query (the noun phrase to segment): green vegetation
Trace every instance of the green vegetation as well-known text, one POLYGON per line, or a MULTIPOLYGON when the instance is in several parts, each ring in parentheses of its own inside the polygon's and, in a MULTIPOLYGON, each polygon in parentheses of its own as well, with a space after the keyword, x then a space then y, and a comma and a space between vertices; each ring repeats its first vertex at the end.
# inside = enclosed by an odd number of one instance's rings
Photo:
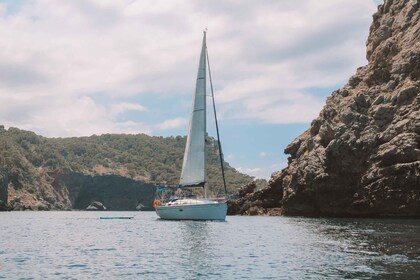
MULTIPOLYGON (((134 135, 116 134, 107 134, 99 136, 64 138, 48 138, 37 135, 33 132, 12 128, 6 130, 0 126, 0 167, 6 170, 10 180, 16 188, 23 184, 28 185, 35 189, 41 170, 45 171, 64 170, 86 174, 114 174, 161 185, 177 185, 179 180, 186 137, 153 137, 143 134, 134 135)), ((214 138, 208 138, 208 183, 222 190, 222 179, 220 173, 220 164, 217 143, 214 138)), ((233 193, 237 188, 252 181, 252 177, 238 172, 225 161, 226 178, 229 192, 233 193)))

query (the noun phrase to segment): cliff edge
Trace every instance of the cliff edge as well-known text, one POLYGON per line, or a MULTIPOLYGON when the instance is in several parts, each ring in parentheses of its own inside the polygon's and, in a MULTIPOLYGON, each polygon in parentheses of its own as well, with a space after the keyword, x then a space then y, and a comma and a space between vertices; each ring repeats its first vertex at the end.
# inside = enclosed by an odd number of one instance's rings
POLYGON ((236 201, 231 203, 234 214, 332 216, 389 216, 420 217, 420 14, 420 0, 385 0, 374 15, 367 43, 367 65, 358 69, 343 88, 332 93, 318 117, 312 121, 310 128, 298 137, 286 147, 285 153, 290 155, 287 168, 273 174, 268 188, 243 195, 236 201))

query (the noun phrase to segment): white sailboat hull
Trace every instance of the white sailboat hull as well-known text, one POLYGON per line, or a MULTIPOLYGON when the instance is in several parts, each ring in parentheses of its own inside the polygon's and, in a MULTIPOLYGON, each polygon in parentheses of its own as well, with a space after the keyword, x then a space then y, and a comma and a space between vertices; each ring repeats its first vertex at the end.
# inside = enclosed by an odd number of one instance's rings
POLYGON ((178 205, 173 205, 169 206, 165 205, 159 206, 155 209, 158 216, 162 219, 169 220, 225 220, 227 212, 227 203, 212 202, 214 203, 202 204, 178 205))

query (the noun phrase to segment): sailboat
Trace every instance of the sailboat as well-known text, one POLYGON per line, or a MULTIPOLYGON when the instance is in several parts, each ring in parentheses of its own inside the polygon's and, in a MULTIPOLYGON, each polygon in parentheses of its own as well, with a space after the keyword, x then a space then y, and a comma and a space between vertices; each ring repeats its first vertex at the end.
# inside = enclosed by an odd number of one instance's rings
MULTIPOLYGON (((225 220, 227 212, 227 205, 225 201, 217 199, 211 199, 207 197, 206 187, 205 183, 206 175, 205 147, 206 139, 206 79, 207 75, 206 66, 208 63, 208 56, 206 44, 206 31, 204 31, 195 91, 191 116, 184 155, 182 168, 179 186, 175 187, 182 189, 191 189, 199 187, 204 188, 204 198, 198 198, 191 195, 183 198, 172 197, 166 202, 162 202, 158 205, 155 205, 157 215, 162 219, 169 220, 225 220)), ((213 89, 211 85, 212 93, 214 114, 218 138, 219 152, 222 173, 225 192, 226 196, 226 185, 224 177, 223 158, 221 150, 214 99, 213 89)), ((157 190, 159 191, 169 189, 164 187, 157 190)), ((211 83, 211 74, 209 70, 210 85, 211 83)))

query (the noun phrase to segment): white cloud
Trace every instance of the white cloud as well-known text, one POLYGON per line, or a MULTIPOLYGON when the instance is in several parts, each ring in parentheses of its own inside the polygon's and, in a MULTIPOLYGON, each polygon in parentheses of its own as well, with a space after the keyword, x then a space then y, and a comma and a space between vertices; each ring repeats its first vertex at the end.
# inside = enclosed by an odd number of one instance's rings
MULTIPOLYGON (((359 0, 351 1, 340 0, 270 1, 266 0, 216 1, 202 2, 185 0, 175 1, 151 0, 138 1, 126 0, 93 0, 79 1, 36 0, 19 2, 7 1, 0 4, 0 111, 0 123, 26 128, 50 136, 71 136, 113 132, 150 132, 152 128, 162 130, 185 125, 185 119, 181 117, 159 123, 145 123, 129 119, 122 123, 116 116, 129 110, 147 114, 150 121, 155 111, 130 101, 133 97, 163 100, 169 95, 190 95, 193 90, 202 30, 206 24, 209 28, 208 43, 216 95, 221 117, 226 121, 246 120, 250 122, 281 123, 309 122, 320 110, 324 101, 311 93, 311 88, 335 86, 347 80, 357 67, 365 63, 364 44, 375 5, 374 1, 359 0)), ((160 102, 152 103, 156 106, 173 106, 160 102)), ((176 111, 175 115, 182 116, 185 112, 176 111)), ((161 116, 166 120, 175 114, 161 116)))
POLYGON ((48 103, 49 106, 40 104, 35 104, 39 106, 30 106, 29 104, 21 103, 20 111, 12 112, 8 111, 11 114, 9 119, 5 121, 5 126, 16 126, 23 129, 34 130, 43 135, 56 136, 88 136, 93 134, 112 133, 133 133, 131 134, 143 133, 150 134, 151 130, 149 126, 141 122, 136 122, 130 121, 120 122, 108 111, 106 107, 98 104, 88 97, 83 97, 70 101, 67 99, 61 99, 43 100, 44 103, 48 103))
POLYGON ((267 152, 261 152, 260 151, 259 156, 264 157, 266 157, 268 155, 267 152))
POLYGON ((258 179, 264 179, 268 180, 273 172, 273 171, 266 168, 254 167, 255 168, 243 167, 238 167, 240 168, 236 168, 239 172, 247 174, 258 179))
MULTIPOLYGON (((317 114, 325 101, 311 94, 309 89, 335 86, 346 81, 356 68, 364 64, 364 43, 368 30, 367 26, 371 19, 371 13, 374 9, 374 3, 366 1, 359 1, 352 3, 341 1, 279 1, 256 7, 252 22, 253 26, 245 26, 246 31, 231 34, 234 38, 227 39, 230 44, 219 50, 222 57, 225 48, 229 48, 228 55, 229 67, 231 71, 226 79, 230 79, 217 93, 218 102, 223 102, 222 114, 224 118, 258 120, 270 123, 293 123, 310 122, 317 114)), ((227 71, 224 67, 220 72, 227 71)))
POLYGON ((244 173, 249 174, 249 175, 258 177, 257 174, 259 174, 262 170, 262 169, 257 167, 255 168, 239 167, 235 169, 239 170, 237 171, 244 173))
POLYGON ((276 171, 281 170, 287 166, 287 162, 285 161, 281 161, 274 163, 265 165, 264 167, 244 167, 244 166, 237 168, 236 169, 240 172, 247 174, 256 178, 260 178, 268 180, 271 176, 272 173, 276 171))
POLYGON ((231 160, 235 159, 235 156, 232 154, 229 154, 223 158, 228 161, 233 161, 231 160))
POLYGON ((188 123, 188 120, 184 118, 176 118, 174 119, 170 119, 156 125, 156 129, 160 130, 164 130, 182 127, 186 127, 188 123))
POLYGON ((140 104, 123 102, 124 103, 120 103, 113 105, 112 104, 111 113, 115 116, 116 116, 128 111, 136 111, 143 112, 148 111, 148 109, 140 104))

